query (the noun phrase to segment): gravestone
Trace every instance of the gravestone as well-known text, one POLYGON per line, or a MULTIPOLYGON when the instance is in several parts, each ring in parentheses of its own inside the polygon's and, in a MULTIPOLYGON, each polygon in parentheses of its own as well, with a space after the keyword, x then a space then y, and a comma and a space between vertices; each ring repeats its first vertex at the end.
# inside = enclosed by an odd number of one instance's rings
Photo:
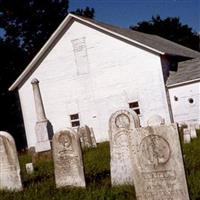
POLYGON ((154 115, 152 116, 151 116, 147 122, 148 126, 153 126, 164 125, 165 124, 165 120, 159 115, 154 115))
POLYGON ((119 110, 111 115, 109 122, 110 147, 111 157, 111 163, 110 161, 111 169, 111 177, 112 185, 118 185, 129 184, 133 185, 134 180, 133 173, 133 168, 132 161, 133 163, 132 154, 133 150, 132 143, 133 138, 134 140, 133 134, 132 132, 135 127, 139 127, 140 126, 139 121, 139 119, 137 115, 134 111, 130 110, 119 110))
POLYGON ((52 139, 53 133, 53 128, 50 122, 47 118, 45 112, 41 94, 39 84, 39 82, 35 77, 31 82, 33 90, 34 99, 35 103, 35 107, 37 120, 35 127, 36 138, 37 140, 35 147, 35 151, 36 153, 43 152, 51 150, 51 144, 50 140, 52 139))
POLYGON ((191 137, 192 139, 197 138, 197 136, 195 124, 191 124, 190 127, 190 131, 191 137))
POLYGON ((54 168, 56 185, 58 188, 61 187, 68 186, 85 187, 85 180, 83 168, 82 154, 80 144, 79 138, 76 133, 71 129, 67 129, 56 133, 53 137, 53 150, 54 168))
POLYGON ((180 144, 177 124, 172 124, 170 125, 154 126, 150 126, 142 128, 137 128, 133 130, 134 139, 132 141, 133 153, 132 151, 133 158, 133 162, 134 182, 137 200, 176 200, 189 200, 189 198, 185 174, 182 155, 180 144))
POLYGON ((90 129, 92 143, 92 147, 97 147, 96 139, 94 133, 92 126, 90 129))
POLYGON ((183 139, 184 143, 190 143, 191 141, 191 134, 190 129, 186 128, 184 128, 183 131, 183 139))
POLYGON ((2 131, 0 131, 0 189, 7 190, 13 190, 15 191, 22 190, 22 186, 20 174, 20 169, 15 142, 13 138, 9 133, 2 131))
POLYGON ((33 163, 26 163, 26 166, 25 164, 27 174, 32 174, 34 172, 33 163))
POLYGON ((79 127, 78 130, 78 134, 80 138, 81 143, 81 147, 83 148, 88 147, 86 148, 93 147, 93 143, 90 130, 88 126, 82 126, 84 127, 79 127))

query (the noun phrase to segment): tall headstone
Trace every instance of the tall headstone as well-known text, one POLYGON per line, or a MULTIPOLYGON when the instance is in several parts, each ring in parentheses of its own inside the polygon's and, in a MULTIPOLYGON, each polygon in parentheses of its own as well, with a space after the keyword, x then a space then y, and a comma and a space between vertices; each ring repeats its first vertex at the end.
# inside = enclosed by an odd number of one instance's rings
POLYGON ((33 89, 34 98, 35 102, 35 108, 36 112, 37 120, 35 128, 37 142, 35 147, 35 151, 38 152, 42 152, 51 150, 51 145, 50 140, 52 139, 53 133, 53 128, 51 124, 47 118, 46 117, 44 108, 40 91, 39 84, 39 82, 35 77, 31 82, 33 89))
POLYGON ((20 174, 20 168, 17 153, 14 139, 13 138, 9 133, 2 131, 0 131, 0 191, 1 189, 6 190, 14 190, 19 191, 17 190, 22 190, 22 186, 20 174))
POLYGON ((134 150, 132 145, 132 141, 134 138, 133 133, 133 129, 140 126, 139 119, 137 115, 134 111, 130 110, 119 110, 111 115, 109 122, 110 145, 111 159, 110 166, 111 164, 111 179, 112 185, 118 185, 129 184, 133 185, 134 181, 133 170, 134 172, 132 161, 133 163, 132 155, 134 150))
POLYGON ((82 148, 88 147, 86 148, 93 147, 93 143, 90 129, 88 126, 82 126, 84 127, 79 127, 78 130, 78 134, 80 138, 82 148))
POLYGON ((153 126, 164 125, 165 124, 165 120, 159 115, 154 115, 152 116, 151 116, 147 122, 148 126, 153 126))
POLYGON ((191 134, 190 129, 186 128, 184 128, 183 131, 183 142, 186 143, 190 143, 191 141, 191 134))
POLYGON ((76 133, 71 129, 67 129, 56 133, 53 137, 53 150, 54 168, 56 185, 59 189, 59 187, 70 186, 81 187, 85 187, 85 180, 83 166, 82 155, 79 138, 76 133))
POLYGON ((92 147, 97 147, 97 145, 95 136, 92 126, 90 129, 92 143, 92 147))
POLYGON ((190 131, 191 137, 192 139, 197 138, 197 136, 195 124, 191 124, 190 127, 190 131))
POLYGON ((185 174, 182 155, 180 144, 178 131, 177 124, 173 124, 169 125, 155 126, 150 126, 142 128, 138 128, 133 130, 134 139, 132 140, 133 152, 133 166, 134 182, 137 200, 159 200, 164 199, 169 200, 189 200, 189 198, 185 174))

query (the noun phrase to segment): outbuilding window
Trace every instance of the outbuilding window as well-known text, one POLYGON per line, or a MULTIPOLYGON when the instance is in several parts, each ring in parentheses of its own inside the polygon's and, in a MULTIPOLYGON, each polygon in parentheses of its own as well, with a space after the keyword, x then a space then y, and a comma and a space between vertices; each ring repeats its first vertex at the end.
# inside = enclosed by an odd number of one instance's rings
POLYGON ((79 114, 77 112, 76 114, 72 114, 70 115, 71 125, 72 127, 76 127, 80 126, 79 114))
POLYGON ((129 108, 130 108, 134 111, 139 115, 140 115, 140 110, 138 101, 134 101, 129 103, 129 108))

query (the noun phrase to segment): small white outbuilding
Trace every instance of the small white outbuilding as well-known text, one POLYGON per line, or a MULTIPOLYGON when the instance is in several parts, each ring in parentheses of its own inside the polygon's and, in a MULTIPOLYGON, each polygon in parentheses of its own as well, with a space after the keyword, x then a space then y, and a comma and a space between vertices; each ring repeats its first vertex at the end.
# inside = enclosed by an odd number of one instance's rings
POLYGON ((170 75, 168 80, 167 82, 167 86, 169 91, 173 115, 175 121, 181 124, 199 124, 200 126, 200 58, 195 58, 197 59, 194 59, 182 62, 179 63, 177 72, 170 75))
POLYGON ((166 81, 170 70, 173 70, 177 62, 193 58, 200 56, 198 52, 174 43, 155 35, 146 34, 126 29, 121 28, 69 14, 24 71, 8 90, 13 90, 17 89, 19 94, 27 139, 28 147, 35 146, 36 140, 35 130, 36 116, 34 98, 31 83, 32 79, 37 78, 40 82, 40 88, 46 115, 53 126, 54 132, 67 127, 75 127, 86 124, 93 128, 96 138, 98 142, 108 140, 108 121, 111 114, 115 111, 122 107, 127 108, 131 108, 136 111, 139 115, 142 125, 145 125, 149 117, 154 114, 161 115, 168 123, 173 121, 171 106, 166 81))

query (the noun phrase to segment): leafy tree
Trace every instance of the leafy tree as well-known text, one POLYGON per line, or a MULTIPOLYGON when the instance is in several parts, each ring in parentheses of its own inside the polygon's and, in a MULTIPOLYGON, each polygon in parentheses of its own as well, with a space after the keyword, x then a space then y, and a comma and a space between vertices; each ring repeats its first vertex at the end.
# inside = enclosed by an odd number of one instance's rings
MULTIPOLYGON (((0 105, 1 115, 0 130, 4 130, 10 132, 15 138, 18 148, 22 148, 25 143, 25 137, 23 129, 22 117, 20 110, 19 101, 15 92, 8 92, 8 88, 23 70, 51 35, 60 24, 68 13, 68 7, 69 3, 68 0, 0 0, 0 29, 5 31, 4 35, 0 30, 0 50, 1 54, 0 79, 0 105)), ((94 17, 94 9, 87 8, 85 9, 78 9, 73 13, 92 18, 94 17)))
POLYGON ((183 25, 178 17, 168 17, 165 19, 161 19, 160 15, 155 17, 153 15, 152 20, 139 22, 136 26, 130 26, 131 29, 142 32, 151 34, 155 34, 167 39, 173 41, 182 45, 198 51, 200 51, 199 40, 199 36, 197 33, 193 32, 191 28, 187 25, 183 25))

